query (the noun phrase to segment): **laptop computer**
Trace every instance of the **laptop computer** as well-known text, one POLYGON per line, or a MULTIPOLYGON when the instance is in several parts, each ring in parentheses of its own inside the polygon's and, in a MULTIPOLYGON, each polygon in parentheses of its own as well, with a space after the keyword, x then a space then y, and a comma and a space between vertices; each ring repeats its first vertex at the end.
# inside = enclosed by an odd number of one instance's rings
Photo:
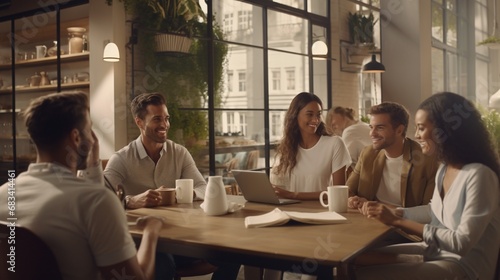
POLYGON ((231 170, 232 173, 244 197, 247 201, 261 203, 280 205, 296 203, 300 202, 300 200, 290 199, 284 199, 280 198, 276 195, 267 175, 265 172, 258 171, 242 170, 231 170))

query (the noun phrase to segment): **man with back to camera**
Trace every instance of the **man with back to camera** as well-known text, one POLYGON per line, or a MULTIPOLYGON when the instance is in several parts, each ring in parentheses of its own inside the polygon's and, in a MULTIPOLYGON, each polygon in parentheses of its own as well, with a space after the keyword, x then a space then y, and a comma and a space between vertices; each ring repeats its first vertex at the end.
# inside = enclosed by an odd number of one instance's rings
MULTIPOLYGON (((154 275, 155 251, 159 232, 163 224, 162 220, 149 216, 137 223, 145 231, 138 251, 128 231, 128 227, 122 206, 114 194, 101 185, 76 177, 77 169, 93 169, 98 176, 102 177, 98 152, 98 142, 91 127, 88 98, 84 92, 63 93, 48 94, 33 100, 24 113, 27 130, 37 149, 37 162, 29 165, 28 170, 20 174, 16 179, 16 216, 19 226, 29 229, 44 241, 55 255, 63 279, 108 279, 114 279, 117 273, 122 276, 137 279, 153 279, 154 275)), ((0 200, 7 201, 8 183, 0 187, 0 200)), ((8 216, 6 207, 0 207, 0 219, 6 221, 8 216)))
POLYGON ((435 158, 424 155, 418 143, 406 137, 409 118, 408 111, 402 105, 392 102, 385 102, 370 107, 370 136, 373 144, 364 148, 352 173, 346 183, 349 187, 349 195, 348 204, 349 208, 358 209, 364 214, 365 210, 363 206, 366 201, 376 200, 393 207, 411 207, 429 203, 432 196, 435 184, 434 180, 438 165, 435 158))
MULTIPOLYGON (((192 156, 186 148, 168 139, 167 135, 170 127, 170 118, 164 97, 159 93, 142 93, 134 98, 131 103, 131 110, 134 120, 140 131, 139 137, 112 155, 104 171, 105 178, 113 185, 122 184, 127 194, 125 202, 128 209, 147 207, 157 207, 161 202, 161 197, 157 189, 163 186, 168 187, 175 187, 175 179, 193 179, 194 193, 195 199, 203 199, 207 183, 197 168, 192 156)), ((157 252, 158 264, 156 268, 158 279, 173 279, 176 266, 180 264, 189 264, 197 259, 167 254, 157 252)), ((240 265, 226 263, 222 264, 214 262, 219 267, 213 274, 212 279, 236 279, 240 265)))

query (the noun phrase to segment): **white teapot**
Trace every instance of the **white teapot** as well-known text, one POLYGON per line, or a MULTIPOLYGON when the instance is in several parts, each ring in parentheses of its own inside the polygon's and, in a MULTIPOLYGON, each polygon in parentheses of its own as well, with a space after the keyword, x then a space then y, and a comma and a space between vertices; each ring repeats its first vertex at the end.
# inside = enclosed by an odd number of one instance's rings
POLYGON ((204 211, 208 215, 222 215, 228 213, 228 204, 227 197, 222 178, 222 176, 209 176, 208 182, 205 195, 204 202, 200 206, 204 211))

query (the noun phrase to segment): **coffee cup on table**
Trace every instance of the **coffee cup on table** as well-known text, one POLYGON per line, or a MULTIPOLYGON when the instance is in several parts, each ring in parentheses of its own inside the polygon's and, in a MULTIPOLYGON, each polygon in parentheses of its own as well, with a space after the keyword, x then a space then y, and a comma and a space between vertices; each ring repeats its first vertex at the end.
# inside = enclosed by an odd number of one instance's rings
POLYGON ((160 202, 159 206, 167 206, 172 205, 176 203, 176 193, 175 188, 170 188, 162 187, 156 190, 160 193, 161 198, 161 202, 160 202))
POLYGON ((192 203, 193 201, 193 183, 194 185, 193 179, 177 179, 176 182, 176 186, 175 188, 177 203, 192 203))
POLYGON ((333 186, 328 186, 326 191, 320 192, 319 200, 323 207, 328 207, 329 211, 332 212, 342 213, 347 212, 347 207, 348 195, 349 191, 348 186, 342 185, 337 185, 333 186), (327 204, 324 203, 323 199, 324 195, 327 195, 327 204))

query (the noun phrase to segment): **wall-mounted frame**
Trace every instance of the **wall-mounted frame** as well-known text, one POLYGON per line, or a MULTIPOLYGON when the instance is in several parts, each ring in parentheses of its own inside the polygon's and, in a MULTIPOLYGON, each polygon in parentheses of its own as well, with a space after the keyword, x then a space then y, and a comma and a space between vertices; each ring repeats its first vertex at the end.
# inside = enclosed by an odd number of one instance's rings
POLYGON ((380 53, 380 50, 373 47, 373 45, 356 45, 351 42, 340 40, 340 63, 341 71, 355 73, 359 73, 361 70, 365 60, 370 58, 372 53, 380 53))

